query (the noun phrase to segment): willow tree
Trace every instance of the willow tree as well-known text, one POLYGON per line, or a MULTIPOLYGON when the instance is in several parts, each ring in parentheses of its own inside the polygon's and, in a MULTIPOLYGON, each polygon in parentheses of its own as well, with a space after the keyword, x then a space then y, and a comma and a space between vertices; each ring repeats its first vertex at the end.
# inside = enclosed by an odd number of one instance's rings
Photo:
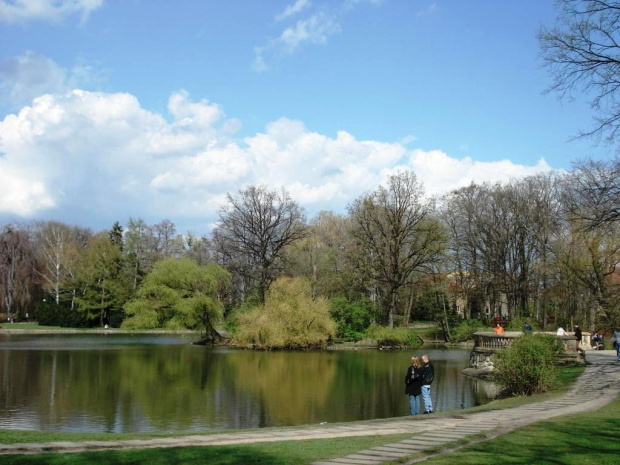
POLYGON ((399 305, 399 292, 407 283, 413 272, 426 268, 430 270, 430 265, 439 258, 446 241, 443 227, 434 215, 432 203, 424 198, 423 186, 418 182, 415 172, 407 171, 390 176, 386 187, 381 186, 375 191, 358 197, 349 208, 352 221, 352 234, 367 251, 368 265, 383 297, 381 307, 387 318, 389 328, 393 328, 395 315, 399 305))
POLYGON ((156 263, 151 271, 140 284, 135 299, 124 306, 127 318, 121 326, 125 329, 146 329, 165 328, 178 330, 187 329, 204 331, 206 341, 213 341, 221 337, 214 327, 215 322, 221 317, 223 309, 219 297, 229 282, 230 276, 223 268, 214 263, 201 266, 189 258, 177 259, 168 258, 156 263))

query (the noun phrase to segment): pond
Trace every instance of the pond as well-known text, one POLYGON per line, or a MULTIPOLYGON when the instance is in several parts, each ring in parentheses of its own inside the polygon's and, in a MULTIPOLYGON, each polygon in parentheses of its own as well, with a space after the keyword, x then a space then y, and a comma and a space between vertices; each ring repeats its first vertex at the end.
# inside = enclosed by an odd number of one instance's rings
MULTIPOLYGON (((27 335, 1 334, 0 342, 0 428, 46 431, 113 432, 153 432, 170 433, 341 422, 403 416, 408 414, 408 402, 404 390, 404 378, 413 351, 346 351, 262 352, 192 345, 195 336, 106 334, 80 335, 27 335)), ((426 352, 435 365, 436 374, 432 389, 435 411, 457 410, 488 402, 494 389, 489 383, 464 377, 460 371, 469 364, 469 350, 429 349, 415 351, 419 355, 426 352)))

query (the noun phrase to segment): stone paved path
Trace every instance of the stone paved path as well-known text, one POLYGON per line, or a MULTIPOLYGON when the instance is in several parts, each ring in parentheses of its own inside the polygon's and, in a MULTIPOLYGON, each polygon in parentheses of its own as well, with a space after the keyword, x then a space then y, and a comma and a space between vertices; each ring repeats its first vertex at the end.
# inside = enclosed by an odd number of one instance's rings
POLYGON ((411 438, 395 443, 391 443, 325 462, 317 462, 313 465, 330 464, 371 465, 406 457, 422 452, 428 452, 441 447, 447 450, 462 446, 464 441, 469 442, 496 437, 528 424, 558 416, 595 410, 612 401, 620 392, 620 363, 616 361, 615 352, 610 351, 588 352, 586 369, 571 391, 560 397, 550 400, 507 409, 475 413, 462 413, 427 415, 354 423, 291 428, 276 428, 243 432, 150 439, 146 440, 67 442, 0 444, 0 454, 33 454, 54 452, 63 453, 99 450, 117 450, 122 449, 247 444, 251 443, 363 436, 373 436, 410 433, 411 438))

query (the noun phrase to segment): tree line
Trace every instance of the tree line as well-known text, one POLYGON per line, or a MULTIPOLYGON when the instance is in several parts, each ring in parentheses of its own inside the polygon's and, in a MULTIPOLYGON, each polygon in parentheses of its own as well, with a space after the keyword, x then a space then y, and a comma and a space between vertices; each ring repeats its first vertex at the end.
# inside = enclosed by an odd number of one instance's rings
POLYGON ((217 314, 229 315, 234 309, 263 304, 272 283, 281 276, 306 279, 313 299, 363 304, 363 308, 372 308, 374 322, 390 327, 404 325, 415 319, 440 321, 447 331, 458 316, 466 319, 490 317, 501 311, 513 318, 530 318, 541 326, 579 323, 594 330, 620 324, 620 157, 607 161, 584 160, 567 173, 530 176, 503 184, 471 184, 434 199, 425 195, 422 184, 413 171, 398 172, 372 192, 365 193, 349 204, 346 215, 324 210, 308 221, 302 207, 284 190, 273 190, 266 186, 251 186, 229 194, 219 213, 219 221, 210 235, 179 234, 170 219, 151 225, 132 217, 124 227, 117 222, 104 232, 47 220, 3 225, 0 232, 0 308, 6 318, 25 319, 27 314, 47 323, 68 326, 141 326, 185 328, 209 327, 217 314), (162 309, 159 314, 147 313, 154 308, 162 309))

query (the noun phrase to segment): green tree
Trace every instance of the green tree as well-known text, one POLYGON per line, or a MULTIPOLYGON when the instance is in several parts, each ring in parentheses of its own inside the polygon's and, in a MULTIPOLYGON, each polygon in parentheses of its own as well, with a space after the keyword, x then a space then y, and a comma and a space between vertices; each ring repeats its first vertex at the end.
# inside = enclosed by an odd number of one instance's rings
POLYGON ((79 265, 76 271, 76 279, 78 292, 75 299, 77 311, 81 312, 87 321, 97 321, 100 326, 107 324, 118 325, 122 319, 122 307, 129 295, 129 284, 124 272, 124 259, 118 244, 112 242, 110 233, 103 232, 94 236, 88 243, 88 247, 80 254, 79 265))
POLYGON ((201 266, 191 259, 175 259, 169 258, 156 263, 152 270, 145 278, 139 287, 135 299, 125 305, 125 311, 128 318, 123 322, 122 329, 144 329, 165 328, 178 330, 188 329, 205 331, 205 340, 213 341, 221 337, 212 325, 220 318, 223 308, 218 296, 228 284, 230 279, 228 272, 218 265, 213 263, 201 266))
POLYGON ((366 331, 374 319, 375 315, 375 310, 373 304, 368 300, 352 302, 343 297, 329 299, 330 310, 330 314, 337 324, 337 336, 348 339, 360 340, 364 338, 366 331))
POLYGON ((295 278, 281 277, 276 280, 270 288, 264 305, 260 305, 238 317, 238 328, 232 339, 233 344, 241 346, 263 349, 273 349, 323 347, 335 334, 336 326, 329 313, 329 306, 326 300, 320 297, 313 299, 310 281, 303 278, 295 278))

